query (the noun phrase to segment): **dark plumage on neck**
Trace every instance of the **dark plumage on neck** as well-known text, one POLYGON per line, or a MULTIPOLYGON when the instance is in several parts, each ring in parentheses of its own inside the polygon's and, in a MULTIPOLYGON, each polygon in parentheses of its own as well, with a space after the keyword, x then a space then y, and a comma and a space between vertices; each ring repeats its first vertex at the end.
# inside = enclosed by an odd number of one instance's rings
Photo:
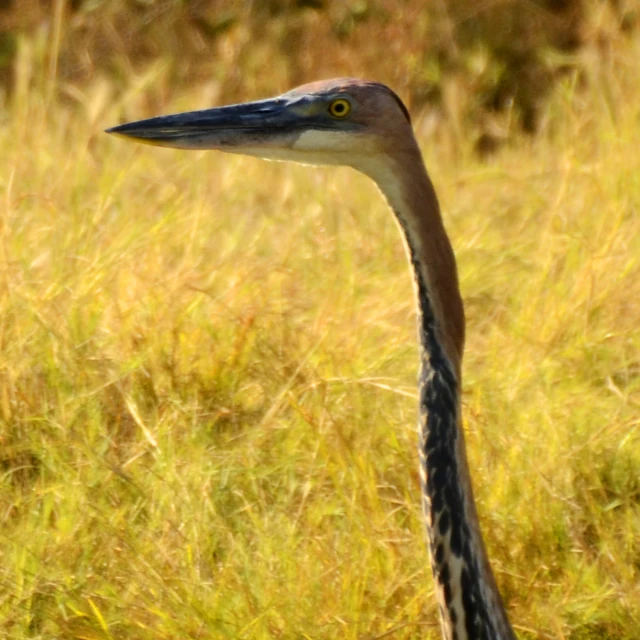
POLYGON ((443 224, 437 198, 416 143, 414 150, 402 149, 401 158, 390 156, 384 169, 379 168, 372 175, 387 198, 402 231, 414 277, 417 301, 421 364, 419 382, 419 446, 422 493, 434 577, 444 636, 448 640, 510 640, 514 639, 486 553, 479 527, 468 467, 460 414, 461 366, 464 344, 465 321, 454 254, 443 224))

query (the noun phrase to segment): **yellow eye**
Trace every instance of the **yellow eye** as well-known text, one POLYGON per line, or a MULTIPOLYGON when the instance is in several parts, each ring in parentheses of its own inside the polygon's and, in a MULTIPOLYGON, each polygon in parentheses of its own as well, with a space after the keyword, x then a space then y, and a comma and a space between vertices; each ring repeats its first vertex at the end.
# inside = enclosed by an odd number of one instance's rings
POLYGON ((344 118, 350 113, 351 109, 351 105, 349 101, 343 98, 339 98, 332 101, 329 106, 328 110, 331 115, 337 118, 344 118))

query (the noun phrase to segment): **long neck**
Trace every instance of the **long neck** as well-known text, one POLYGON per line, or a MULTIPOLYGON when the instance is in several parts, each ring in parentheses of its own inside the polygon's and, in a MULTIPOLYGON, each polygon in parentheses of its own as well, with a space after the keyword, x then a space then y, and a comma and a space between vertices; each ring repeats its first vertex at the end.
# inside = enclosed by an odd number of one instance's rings
POLYGON ((480 530, 469 473, 460 414, 461 364, 464 342, 464 312, 459 289, 455 258, 443 225, 436 194, 426 172, 419 149, 403 149, 401 157, 388 157, 384 165, 377 165, 368 172, 386 196, 405 237, 408 255, 414 274, 418 303, 421 369, 419 381, 419 448, 423 505, 428 534, 432 566, 444 638, 448 640, 515 640, 487 557, 480 530))

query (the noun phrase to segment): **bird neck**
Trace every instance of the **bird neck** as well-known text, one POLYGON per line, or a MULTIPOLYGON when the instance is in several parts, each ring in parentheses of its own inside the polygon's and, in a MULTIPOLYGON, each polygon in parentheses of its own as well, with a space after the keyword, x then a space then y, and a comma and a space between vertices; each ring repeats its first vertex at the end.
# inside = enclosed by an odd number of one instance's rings
POLYGON ((406 242, 408 258, 413 269, 418 306, 421 368, 419 383, 419 445, 422 494, 432 564, 444 638, 448 640, 515 640, 486 553, 480 530, 469 473, 460 414, 461 366, 464 343, 465 322, 454 254, 443 224, 436 195, 416 143, 415 149, 403 150, 401 156, 388 157, 384 166, 378 165, 368 172, 385 195, 396 217, 406 242))

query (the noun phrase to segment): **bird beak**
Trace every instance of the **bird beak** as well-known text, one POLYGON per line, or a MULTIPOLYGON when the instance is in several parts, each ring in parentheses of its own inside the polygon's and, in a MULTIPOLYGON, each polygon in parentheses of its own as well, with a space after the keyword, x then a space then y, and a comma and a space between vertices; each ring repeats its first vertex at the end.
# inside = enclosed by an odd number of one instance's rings
POLYGON ((120 125, 107 129, 107 133, 118 135, 145 144, 182 149, 216 149, 224 151, 270 157, 269 149, 289 149, 303 131, 313 125, 312 105, 303 98, 278 97, 271 99, 158 117, 120 125))

